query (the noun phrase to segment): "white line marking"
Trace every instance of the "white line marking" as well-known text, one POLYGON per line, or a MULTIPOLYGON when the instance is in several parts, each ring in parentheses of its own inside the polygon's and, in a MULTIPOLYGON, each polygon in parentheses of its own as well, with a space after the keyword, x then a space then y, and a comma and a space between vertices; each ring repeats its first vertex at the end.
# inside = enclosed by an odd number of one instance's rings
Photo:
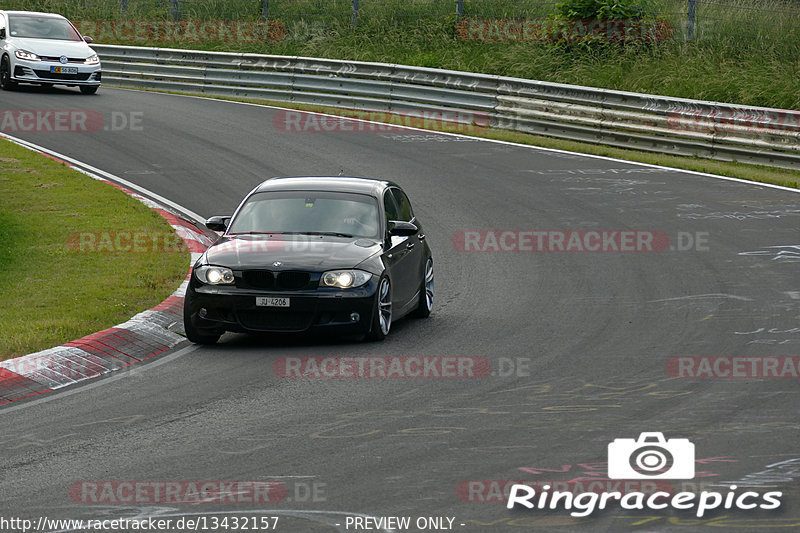
POLYGON ((689 300, 721 298, 726 298, 744 301, 752 301, 752 299, 750 298, 740 296, 718 293, 714 294, 710 294, 694 295, 670 298, 665 299, 653 300, 649 301, 649 303, 660 302, 676 301, 683 300, 689 300))

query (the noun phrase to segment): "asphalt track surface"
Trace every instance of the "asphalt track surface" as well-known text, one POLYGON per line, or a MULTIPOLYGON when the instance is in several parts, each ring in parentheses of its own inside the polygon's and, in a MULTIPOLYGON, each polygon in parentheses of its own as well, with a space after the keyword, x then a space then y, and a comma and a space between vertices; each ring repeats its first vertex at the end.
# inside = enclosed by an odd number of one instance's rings
POLYGON ((93 98, 70 90, 25 88, 0 94, 2 110, 97 110, 106 118, 140 113, 142 129, 67 133, 5 131, 134 182, 204 216, 230 213, 245 193, 266 177, 285 175, 352 175, 392 179, 405 187, 429 236, 436 262, 436 303, 430 319, 397 321, 387 341, 375 344, 330 338, 258 338, 229 334, 215 347, 181 346, 141 367, 0 409, 0 515, 5 517, 92 518, 235 514, 280 516, 278 531, 343 531, 347 512, 373 516, 454 517, 455 531, 756 531, 799 528, 800 433, 798 379, 674 379, 666 371, 667 360, 679 356, 797 356, 800 331, 799 239, 800 195, 783 190, 622 162, 416 131, 288 133, 274 126, 275 109, 184 97, 104 88, 93 98), (696 521, 691 513, 608 510, 579 520, 562 511, 508 511, 502 501, 481 502, 479 493, 459 491, 470 480, 564 480, 605 478, 606 446, 616 438, 635 438, 643 431, 662 431, 667 438, 689 438, 696 446, 698 477, 688 485, 748 480, 766 490, 783 490, 781 511, 716 512, 696 521), (651 253, 479 253, 458 251, 451 240, 460 230, 646 230, 667 233, 673 247, 699 235, 702 245, 651 253), (272 363, 281 356, 480 356, 492 362, 492 375, 471 379, 287 379, 276 376, 272 363), (69 489, 83 481, 195 481, 199 480, 277 481, 285 485, 288 497, 279 503, 135 503, 86 504, 69 489))

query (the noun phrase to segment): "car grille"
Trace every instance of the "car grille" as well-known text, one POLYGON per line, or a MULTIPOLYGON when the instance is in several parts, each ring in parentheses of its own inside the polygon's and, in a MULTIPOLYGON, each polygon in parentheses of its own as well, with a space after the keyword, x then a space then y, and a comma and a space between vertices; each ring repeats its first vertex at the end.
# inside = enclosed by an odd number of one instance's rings
POLYGON ((61 80, 66 80, 85 81, 90 77, 91 73, 66 74, 60 73, 52 73, 47 70, 34 70, 35 74, 40 78, 52 79, 61 80))
POLYGON ((270 271, 256 270, 242 271, 242 283, 237 280, 237 286, 244 288, 269 289, 274 289, 275 283, 274 274, 270 271))
POLYGON ((238 316, 239 322, 247 329, 266 331, 301 331, 306 329, 310 326, 313 315, 309 312, 294 312, 282 310, 254 310, 252 311, 238 311, 238 316))
POLYGON ((248 270, 242 272, 241 277, 236 280, 237 287, 242 288, 272 290, 294 290, 313 289, 311 274, 307 272, 295 271, 274 272, 266 270, 248 270))
MULTIPOLYGON (((60 62, 60 56, 40 56, 41 60, 45 61, 60 62)), ((68 58, 68 63, 83 63, 87 60, 84 58, 68 58)))
POLYGON ((288 272, 279 272, 276 279, 276 288, 284 290, 298 290, 306 288, 308 286, 310 279, 310 275, 305 272, 286 271, 288 272))

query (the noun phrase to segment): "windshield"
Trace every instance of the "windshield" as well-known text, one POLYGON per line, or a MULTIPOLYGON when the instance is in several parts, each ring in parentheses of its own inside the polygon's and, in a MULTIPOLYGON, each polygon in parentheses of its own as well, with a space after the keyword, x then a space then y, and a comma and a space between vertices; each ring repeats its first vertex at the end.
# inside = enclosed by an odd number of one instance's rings
POLYGON ((377 203, 373 197, 359 194, 309 191, 291 191, 258 193, 250 197, 231 223, 228 234, 263 233, 338 234, 342 236, 377 238, 379 229, 379 213, 377 203))
POLYGON ((75 41, 82 41, 82 38, 69 21, 63 18, 48 16, 22 15, 9 15, 9 34, 13 37, 34 38, 75 41))

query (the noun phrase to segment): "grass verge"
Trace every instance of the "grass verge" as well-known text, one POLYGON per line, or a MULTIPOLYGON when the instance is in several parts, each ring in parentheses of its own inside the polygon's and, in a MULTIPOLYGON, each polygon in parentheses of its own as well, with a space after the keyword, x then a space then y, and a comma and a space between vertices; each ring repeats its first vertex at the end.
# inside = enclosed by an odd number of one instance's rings
MULTIPOLYGON (((714 174, 757 182, 779 185, 794 188, 800 188, 800 171, 734 162, 726 162, 701 158, 669 155, 552 138, 524 133, 492 128, 480 129, 465 134, 463 126, 455 125, 449 128, 445 123, 439 131, 567 151, 615 158, 649 164, 714 174)), ((152 91, 221 100, 249 103, 331 114, 344 117, 359 118, 378 122, 376 112, 366 112, 321 106, 249 98, 187 93, 172 91, 152 91)), ((382 122, 393 124, 406 124, 409 117, 387 114, 382 122)))
POLYGON ((188 270, 189 254, 174 247, 139 252, 123 251, 129 241, 123 239, 105 248, 99 245, 105 236, 130 235, 172 236, 173 231, 164 219, 138 201, 109 185, 92 179, 58 162, 0 138, 0 188, 3 192, 3 201, 0 205, 0 287, 3 304, 0 308, 0 360, 18 356, 52 347, 123 322, 135 314, 159 303, 176 289, 188 270), (85 245, 91 240, 99 246, 76 246, 83 235, 85 245))

